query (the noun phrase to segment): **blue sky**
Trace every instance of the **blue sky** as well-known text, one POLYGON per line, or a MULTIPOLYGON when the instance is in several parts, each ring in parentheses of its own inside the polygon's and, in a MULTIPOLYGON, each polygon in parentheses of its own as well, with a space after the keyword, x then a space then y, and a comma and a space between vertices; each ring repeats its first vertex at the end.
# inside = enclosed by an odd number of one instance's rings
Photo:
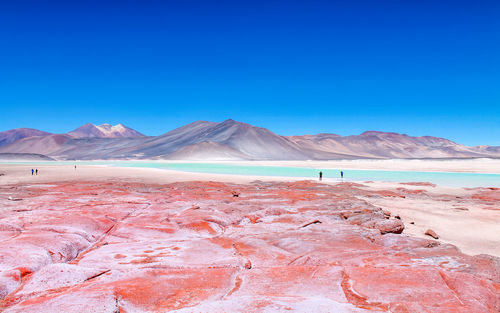
POLYGON ((86 123, 122 123, 149 135, 157 135, 196 120, 220 121, 229 118, 264 127, 283 135, 329 132, 343 135, 358 134, 366 130, 394 131, 414 135, 431 135, 445 137, 461 143, 500 145, 500 1, 494 1, 136 1, 20 1, 0 1, 0 131, 21 127, 31 127, 53 132, 66 132, 86 123))

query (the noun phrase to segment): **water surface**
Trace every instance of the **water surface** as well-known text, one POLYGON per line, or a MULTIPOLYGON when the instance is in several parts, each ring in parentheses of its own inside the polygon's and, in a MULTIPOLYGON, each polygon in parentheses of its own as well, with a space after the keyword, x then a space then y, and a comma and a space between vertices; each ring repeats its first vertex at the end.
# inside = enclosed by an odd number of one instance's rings
POLYGON ((235 163, 226 163, 218 162, 214 163, 184 162, 132 161, 48 161, 44 162, 0 162, 0 164, 35 164, 58 165, 103 165, 112 166, 152 168, 173 170, 189 172, 209 173, 239 175, 266 176, 299 177, 317 179, 319 171, 323 171, 323 178, 328 181, 336 180, 340 180, 340 171, 344 171, 344 180, 349 181, 377 181, 400 182, 429 182, 440 185, 458 187, 500 187, 500 174, 475 173, 447 172, 405 171, 371 170, 339 169, 326 169, 307 167, 247 165, 235 163))

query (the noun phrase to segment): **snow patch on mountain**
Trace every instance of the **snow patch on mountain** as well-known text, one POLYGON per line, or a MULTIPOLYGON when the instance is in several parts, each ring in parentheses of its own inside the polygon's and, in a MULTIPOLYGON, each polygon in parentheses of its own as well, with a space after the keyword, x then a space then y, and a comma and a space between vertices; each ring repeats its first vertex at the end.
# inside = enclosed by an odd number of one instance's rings
POLYGON ((144 135, 132 129, 127 127, 122 124, 113 125, 109 124, 96 125, 88 123, 67 134, 74 138, 131 138, 144 137, 144 135))

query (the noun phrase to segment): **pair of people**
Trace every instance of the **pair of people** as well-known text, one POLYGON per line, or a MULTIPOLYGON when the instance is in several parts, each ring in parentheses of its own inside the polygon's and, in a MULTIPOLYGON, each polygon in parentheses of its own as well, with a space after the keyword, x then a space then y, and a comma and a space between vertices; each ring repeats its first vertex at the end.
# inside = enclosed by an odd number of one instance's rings
MULTIPOLYGON (((319 181, 322 181, 322 178, 323 174, 321 170, 319 173, 319 181)), ((341 180, 342 178, 343 180, 343 173, 344 175, 343 171, 340 171, 341 180)))
POLYGON ((38 175, 38 169, 31 169, 32 175, 33 176, 34 175, 38 175))

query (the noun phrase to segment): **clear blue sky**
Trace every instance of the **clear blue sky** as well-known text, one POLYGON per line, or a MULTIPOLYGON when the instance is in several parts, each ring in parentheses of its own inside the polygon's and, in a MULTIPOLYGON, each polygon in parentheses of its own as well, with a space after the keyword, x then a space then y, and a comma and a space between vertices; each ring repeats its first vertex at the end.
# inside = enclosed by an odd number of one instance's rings
POLYGON ((264 127, 283 135, 329 132, 345 135, 358 134, 366 130, 396 131, 413 135, 432 135, 446 137, 461 143, 500 145, 500 1, 382 1, 112 1, 0 1, 0 131, 21 127, 31 127, 53 132, 66 132, 86 123, 122 123, 149 135, 157 135, 195 120, 221 121, 230 118, 264 127))

